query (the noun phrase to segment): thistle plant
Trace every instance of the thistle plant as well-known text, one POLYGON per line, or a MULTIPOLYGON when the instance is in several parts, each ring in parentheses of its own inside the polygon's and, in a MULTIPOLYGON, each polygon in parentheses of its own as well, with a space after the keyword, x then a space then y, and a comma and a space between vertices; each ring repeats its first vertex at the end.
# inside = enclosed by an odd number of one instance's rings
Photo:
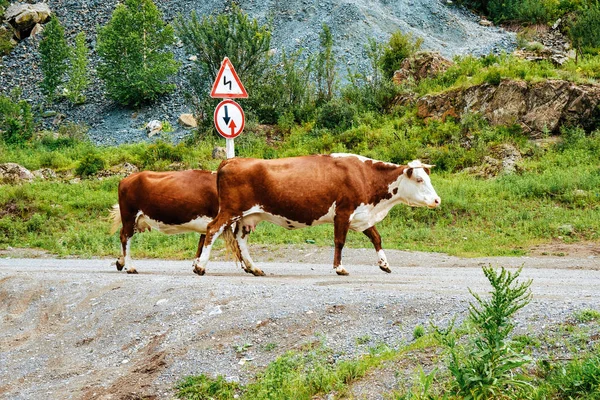
POLYGON ((515 352, 511 346, 509 336, 514 328, 512 316, 530 302, 532 297, 530 290, 531 280, 524 282, 517 281, 522 268, 512 273, 504 268, 496 270, 489 266, 482 269, 492 288, 489 298, 484 298, 469 289, 476 301, 469 304, 469 320, 474 332, 467 337, 466 345, 460 345, 453 323, 446 331, 435 328, 439 340, 448 348, 450 357, 448 368, 455 380, 455 392, 464 399, 477 399, 506 398, 518 391, 527 389, 531 386, 518 372, 519 368, 530 362, 529 358, 515 352))

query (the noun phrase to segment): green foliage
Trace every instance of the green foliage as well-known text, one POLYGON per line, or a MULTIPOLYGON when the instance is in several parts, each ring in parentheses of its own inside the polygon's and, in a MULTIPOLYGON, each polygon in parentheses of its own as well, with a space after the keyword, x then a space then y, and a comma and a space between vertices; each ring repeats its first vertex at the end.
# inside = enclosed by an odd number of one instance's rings
POLYGON ((128 106, 135 106, 156 100, 159 96, 174 90, 175 85, 168 83, 171 76, 177 72, 179 65, 174 59, 173 53, 167 49, 175 43, 175 38, 173 28, 162 20, 162 15, 154 3, 150 0, 127 0, 123 3, 117 5, 110 20, 105 26, 98 29, 97 51, 101 60, 98 67, 98 74, 105 82, 108 95, 119 103, 128 106))
POLYGON ((417 339, 423 337, 425 334, 425 328, 421 325, 416 325, 413 331, 413 335, 414 339, 417 339))
POLYGON ((211 395, 216 399, 232 399, 235 392, 241 400, 311 400, 315 395, 328 393, 332 391, 344 392, 349 384, 363 376, 368 370, 377 366, 384 360, 394 354, 387 346, 380 346, 371 348, 369 354, 356 360, 339 361, 335 363, 329 362, 332 352, 320 343, 301 352, 289 351, 270 363, 265 370, 257 375, 254 381, 243 387, 238 387, 226 383, 222 377, 211 379, 203 376, 187 378, 177 386, 178 391, 175 396, 182 399, 209 399, 211 395), (199 383, 194 386, 195 381, 199 383))
POLYGON ((577 358, 569 362, 561 368, 557 368, 553 365, 546 365, 546 368, 542 370, 542 377, 544 380, 544 384, 542 388, 543 398, 564 399, 579 399, 596 400, 600 399, 600 355, 591 353, 593 354, 581 358, 577 358))
POLYGON ((393 77, 395 71, 399 69, 403 60, 409 57, 419 50, 423 42, 423 38, 413 38, 412 34, 404 34, 400 31, 395 31, 384 48, 379 62, 384 78, 389 79, 393 77))
POLYGON ((527 364, 529 359, 514 352, 507 339, 514 328, 511 318, 531 301, 530 281, 520 283, 516 281, 523 268, 511 273, 505 269, 495 270, 489 266, 482 269, 492 287, 491 298, 485 299, 470 290, 477 303, 470 303, 469 319, 475 331, 465 347, 459 345, 456 334, 453 330, 453 324, 445 331, 436 328, 439 339, 448 348, 450 356, 448 368, 455 380, 455 393, 466 399, 484 399, 497 398, 501 395, 505 396, 516 390, 523 390, 530 386, 523 376, 515 375, 515 370, 527 364))
POLYGON ((255 87, 249 100, 248 98, 250 115, 254 114, 260 122, 268 124, 281 123, 282 129, 289 131, 295 123, 310 119, 314 112, 315 105, 313 99, 314 89, 310 83, 310 76, 312 72, 312 66, 310 62, 302 63, 301 58, 301 52, 296 52, 289 55, 283 50, 280 55, 269 64, 269 69, 261 85, 255 87))
POLYGON ((239 385, 234 382, 227 382, 223 376, 219 376, 214 379, 209 378, 203 374, 202 375, 186 378, 176 386, 176 397, 180 399, 213 400, 226 400, 233 399, 235 394, 239 389, 239 385))
POLYGON ((85 102, 86 98, 84 92, 87 88, 89 84, 88 69, 88 49, 86 43, 85 32, 80 32, 75 38, 75 45, 70 50, 69 58, 70 60, 70 67, 68 71, 68 79, 65 85, 66 92, 66 96, 73 104, 80 104, 85 102))
MULTIPOLYGON (((0 29, 0 56, 8 55, 13 49, 16 43, 13 41, 13 34, 11 29, 0 29)), ((3 10, 0 5, 0 21, 2 16, 3 10)))
POLYGON ((581 323, 585 323, 593 321, 600 321, 600 311, 593 309, 585 309, 579 311, 575 313, 574 317, 577 322, 581 323))
POLYGON ((332 100, 334 93, 334 86, 336 77, 335 56, 332 49, 333 45, 333 39, 330 28, 326 24, 322 24, 322 29, 319 35, 320 43, 319 54, 318 52, 316 63, 316 77, 318 102, 326 102, 332 100))
POLYGON ((188 54, 198 56, 194 68, 188 77, 196 105, 199 109, 199 115, 211 114, 216 102, 207 100, 211 84, 215 80, 222 61, 225 57, 229 58, 233 65, 244 86, 252 97, 256 96, 255 90, 263 84, 268 66, 268 53, 270 49, 271 34, 268 26, 259 25, 256 19, 251 20, 238 6, 233 6, 228 14, 224 13, 216 16, 203 16, 201 21, 193 10, 190 17, 187 21, 180 15, 175 22, 175 26, 188 54))
POLYGON ((569 30, 569 35, 575 47, 579 53, 592 53, 598 55, 600 52, 600 2, 596 2, 590 4, 585 10, 579 13, 569 30))
POLYGON ((0 95, 0 137, 4 143, 11 145, 21 145, 30 140, 33 134, 34 126, 33 116, 30 104, 24 100, 20 100, 21 91, 16 89, 11 92, 10 96, 0 95))
POLYGON ((64 36, 64 29, 56 16, 52 16, 50 20, 45 26, 39 46, 40 60, 40 67, 44 76, 41 85, 42 90, 50 102, 54 100, 57 88, 63 83, 65 73, 68 67, 67 61, 69 57, 69 48, 64 36))
POLYGON ((94 175, 105 168, 105 162, 103 158, 98 154, 94 152, 90 152, 83 157, 75 170, 75 174, 81 177, 86 177, 94 175))
POLYGON ((390 109, 397 96, 401 92, 401 88, 385 77, 381 68, 384 51, 383 46, 371 39, 365 49, 367 53, 370 63, 367 69, 357 72, 349 74, 350 83, 342 89, 342 97, 348 101, 356 105, 359 109, 367 111, 386 112, 390 109))
POLYGON ((334 98, 320 107, 316 120, 316 126, 326 128, 333 131, 339 132, 347 130, 352 126, 354 117, 356 113, 355 107, 342 99, 338 98, 334 98))
POLYGON ((179 162, 183 161, 186 151, 186 147, 182 144, 176 145, 176 146, 161 140, 149 145, 144 152, 143 163, 144 168, 151 169, 163 169, 168 165, 174 162, 179 162))

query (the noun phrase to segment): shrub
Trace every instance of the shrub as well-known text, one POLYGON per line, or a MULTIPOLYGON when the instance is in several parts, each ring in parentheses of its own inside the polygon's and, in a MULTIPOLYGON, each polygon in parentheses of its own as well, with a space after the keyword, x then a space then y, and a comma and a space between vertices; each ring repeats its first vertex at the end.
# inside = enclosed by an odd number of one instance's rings
POLYGON ((586 10, 579 13, 576 19, 572 24, 569 30, 569 34, 572 41, 579 54, 586 53, 598 53, 600 50, 600 3, 596 3, 591 5, 586 10))
POLYGON ((339 98, 334 98, 322 106, 319 110, 317 117, 317 126, 326 128, 338 132, 346 130, 352 126, 354 116, 356 112, 355 108, 351 105, 339 98))
POLYGON ((85 43, 85 32, 81 32, 76 36, 74 47, 70 49, 69 60, 70 58, 70 68, 68 72, 68 80, 65 87, 67 91, 66 97, 73 103, 78 104, 84 103, 87 97, 83 94, 89 84, 88 71, 87 73, 88 63, 88 49, 85 43))
MULTIPOLYGON (((15 45, 13 41, 13 34, 11 30, 0 27, 0 56, 6 55, 10 53, 13 49, 15 45)), ((0 6, 0 20, 2 20, 1 16, 2 12, 2 8, 0 6)))
POLYGON ((100 60, 98 68, 98 74, 105 82, 108 95, 119 103, 128 106, 135 106, 156 100, 159 96, 174 90, 175 85, 168 83, 169 78, 177 72, 179 65, 174 59, 173 53, 167 50, 175 41, 173 28, 162 20, 162 15, 154 3, 150 0, 127 0, 122 4, 117 5, 108 24, 98 29, 97 50, 100 60))
POLYGON ((40 58, 40 67, 44 76, 41 85, 42 90, 51 103, 54 99, 56 94, 56 90, 62 83, 68 67, 67 62, 69 55, 69 49, 64 36, 64 29, 56 16, 53 16, 45 26, 39 46, 40 58))
POLYGON ((399 69, 403 60, 407 58, 419 50, 423 42, 422 38, 414 39, 411 34, 404 34, 400 31, 395 31, 384 48, 380 61, 380 65, 385 78, 390 79, 393 77, 395 71, 399 69))
POLYGON ((198 56, 193 68, 188 77, 196 105, 202 107, 201 114, 206 112, 211 113, 212 104, 203 103, 208 96, 210 88, 207 82, 214 82, 222 61, 225 57, 229 58, 248 93, 263 81, 268 65, 268 53, 270 49, 271 34, 267 26, 259 25, 256 19, 251 20, 238 6, 234 6, 229 14, 221 14, 217 16, 204 16, 201 21, 193 10, 189 20, 185 21, 181 15, 175 21, 176 30, 184 45, 187 53, 198 56))
POLYGON ((383 46, 371 39, 365 49, 370 62, 368 68, 349 75, 350 83, 343 88, 342 93, 342 97, 357 106, 359 110, 364 111, 386 112, 390 109, 401 90, 400 86, 393 83, 391 79, 384 77, 382 69, 382 57, 384 50, 383 46))
POLYGON ((31 139, 34 129, 34 122, 30 104, 24 100, 20 100, 20 90, 16 89, 8 96, 0 95, 0 132, 2 140, 7 144, 17 145, 22 144, 31 139))
POLYGON ((150 145, 146 148, 143 159, 145 167, 151 167, 159 161, 174 162, 181 162, 184 158, 185 147, 182 143, 176 146, 160 140, 150 145))
POLYGON ((75 171, 75 174, 81 177, 85 177, 94 175, 100 171, 105 168, 105 163, 99 154, 93 153, 95 152, 90 152, 84 156, 79 163, 75 171))

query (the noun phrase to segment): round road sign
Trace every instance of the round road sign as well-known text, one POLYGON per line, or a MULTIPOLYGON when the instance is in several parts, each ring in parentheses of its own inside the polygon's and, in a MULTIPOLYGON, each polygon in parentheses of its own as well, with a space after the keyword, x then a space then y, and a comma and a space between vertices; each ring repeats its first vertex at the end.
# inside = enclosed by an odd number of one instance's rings
POLYGON ((214 120, 215 126, 220 135, 228 139, 232 139, 238 136, 243 131, 245 120, 244 112, 239 104, 232 100, 227 99, 220 102, 217 106, 214 112, 214 120))

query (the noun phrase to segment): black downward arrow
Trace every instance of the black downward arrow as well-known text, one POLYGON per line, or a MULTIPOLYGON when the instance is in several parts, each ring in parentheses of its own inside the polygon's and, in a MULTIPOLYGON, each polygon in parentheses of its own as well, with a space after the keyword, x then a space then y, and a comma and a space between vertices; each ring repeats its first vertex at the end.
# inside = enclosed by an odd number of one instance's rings
POLYGON ((227 126, 229 124, 230 118, 228 115, 228 110, 227 105, 224 105, 225 114, 225 118, 224 116, 223 118, 227 126))

